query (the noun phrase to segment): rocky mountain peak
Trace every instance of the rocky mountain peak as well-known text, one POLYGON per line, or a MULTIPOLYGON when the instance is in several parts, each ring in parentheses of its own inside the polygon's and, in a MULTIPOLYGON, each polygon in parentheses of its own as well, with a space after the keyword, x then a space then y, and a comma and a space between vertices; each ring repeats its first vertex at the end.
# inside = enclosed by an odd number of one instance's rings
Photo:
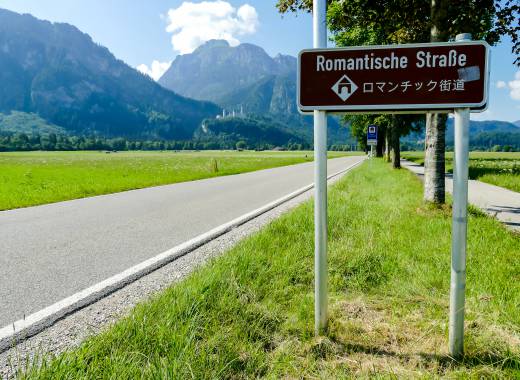
POLYGON ((288 56, 280 55, 274 58, 269 56, 264 49, 254 44, 244 43, 237 46, 230 46, 228 42, 223 40, 211 40, 202 45, 192 53, 179 56, 175 59, 170 68, 159 81, 161 85, 182 95, 200 100, 219 101, 223 97, 237 90, 251 85, 264 78, 274 75, 286 74, 296 70, 296 58, 288 56))
POLYGON ((93 42, 90 36, 71 25, 40 20, 34 17, 0 9, 0 112, 18 111, 36 114, 42 118, 70 132, 80 134, 93 134, 102 133, 109 136, 129 136, 133 137, 152 136, 164 138, 189 138, 204 118, 221 112, 217 105, 189 100, 165 89, 115 57, 108 49, 93 42))

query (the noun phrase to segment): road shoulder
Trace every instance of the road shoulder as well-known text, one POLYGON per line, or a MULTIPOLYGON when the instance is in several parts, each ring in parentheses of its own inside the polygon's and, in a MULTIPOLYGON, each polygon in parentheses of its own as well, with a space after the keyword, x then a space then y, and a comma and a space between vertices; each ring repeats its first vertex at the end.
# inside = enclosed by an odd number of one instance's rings
MULTIPOLYGON (((253 234, 272 221, 304 202, 312 198, 313 193, 311 189, 239 226, 168 264, 146 275, 105 297, 65 317, 39 333, 22 341, 12 348, 0 354, 0 377, 12 377, 17 369, 25 367, 27 358, 31 362, 41 359, 42 355, 56 355, 78 346, 86 339, 107 329, 118 320, 126 315, 138 304, 149 299, 159 292, 187 277, 192 272, 212 259, 224 253, 240 241, 253 234)), ((345 172, 328 180, 330 185, 342 178, 345 172)))

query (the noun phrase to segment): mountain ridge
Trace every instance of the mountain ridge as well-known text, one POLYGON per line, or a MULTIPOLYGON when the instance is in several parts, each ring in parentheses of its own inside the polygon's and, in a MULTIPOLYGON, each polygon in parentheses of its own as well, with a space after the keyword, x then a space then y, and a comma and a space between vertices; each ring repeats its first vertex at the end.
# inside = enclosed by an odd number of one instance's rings
MULTIPOLYGON (((520 127, 511 122, 496 120, 484 120, 480 121, 472 120, 470 122, 470 134, 473 134, 485 132, 505 132, 520 133, 520 127)), ((447 122, 447 130, 446 132, 447 140, 453 140, 454 132, 454 118, 449 118, 447 122)))
POLYGON ((270 75, 282 75, 287 74, 296 68, 296 59, 290 56, 279 54, 274 58, 270 57, 263 48, 246 42, 232 48, 226 40, 211 40, 195 49, 192 53, 177 56, 169 68, 157 82, 163 86, 184 96, 199 100, 206 100, 216 102, 224 96, 239 88, 253 84, 264 77, 270 75))
POLYGON ((23 15, 0 8, 0 80, 3 85, 0 91, 0 112, 18 111, 34 113, 72 133, 83 134, 100 134, 112 136, 170 138, 190 138, 203 119, 219 113, 220 109, 216 104, 188 99, 162 87, 149 78, 115 57, 107 48, 93 42, 91 37, 70 24, 56 23, 38 19, 28 14, 23 15))
MULTIPOLYGON (((236 139, 247 140, 252 147, 258 145, 282 145, 283 141, 311 147, 313 139, 313 118, 299 113, 296 104, 296 58, 282 53, 271 58, 262 47, 247 43, 232 47, 224 40, 212 40, 198 47, 193 53, 178 56, 158 83, 118 59, 106 48, 94 42, 90 36, 69 24, 40 20, 28 14, 21 15, 0 8, 0 132, 7 133, 54 133, 88 136, 123 137, 130 139, 177 140, 216 139, 208 142, 216 146, 223 141, 230 147, 236 139), (242 111, 239 120, 229 116, 232 111, 242 111), (217 115, 222 115, 223 107, 229 117, 217 119, 217 115), (201 125, 207 125, 208 134, 201 132, 201 125), (172 81, 167 90, 168 78, 172 81), (275 137, 268 139, 269 132, 275 137), (200 100, 189 99, 188 95, 200 100)), ((347 127, 343 127, 337 117, 329 117, 329 145, 347 145, 353 142, 347 127)), ((498 121, 487 121, 472 127, 471 133, 517 133, 520 121, 515 124, 498 121)), ((447 141, 452 137, 452 120, 448 122, 447 141)))
MULTIPOLYGON (((172 62, 170 68, 158 82, 175 92, 198 99, 209 99, 228 111, 243 111, 248 114, 272 118, 273 124, 283 123, 298 136, 304 136, 308 145, 313 143, 313 125, 312 117, 300 115, 296 105, 296 81, 297 59, 289 55, 278 54, 271 58, 262 47, 250 44, 243 44, 232 47, 224 40, 211 40, 200 46, 192 53, 180 56, 172 62), (224 58, 217 58, 220 53, 224 58), (187 64, 192 69, 187 71, 187 64)), ((329 128, 328 141, 330 145, 338 144, 343 145, 353 142, 348 129, 341 126, 337 118, 329 116, 329 128)))

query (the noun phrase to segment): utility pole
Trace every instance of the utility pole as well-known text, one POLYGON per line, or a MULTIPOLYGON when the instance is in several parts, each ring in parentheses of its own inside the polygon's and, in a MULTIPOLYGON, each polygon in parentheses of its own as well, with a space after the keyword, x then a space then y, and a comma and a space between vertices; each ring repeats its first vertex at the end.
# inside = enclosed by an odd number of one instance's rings
MULTIPOLYGON (((314 110, 314 127, 315 183, 315 211, 314 215, 315 225, 315 331, 316 335, 320 335, 326 331, 328 323, 328 284, 327 261, 327 233, 328 229, 327 222, 327 115, 326 111, 318 111, 314 110)), ((327 48, 326 4, 326 0, 313 0, 313 48, 327 48)))
MULTIPOLYGON (((467 223, 468 191, 469 136, 470 108, 455 108, 455 135, 454 158, 453 191, 452 226, 452 249, 451 272, 449 328, 449 350, 453 358, 463 356, 465 299, 466 269, 467 223)), ((456 36, 456 41, 471 41, 471 34, 464 33, 456 36)))

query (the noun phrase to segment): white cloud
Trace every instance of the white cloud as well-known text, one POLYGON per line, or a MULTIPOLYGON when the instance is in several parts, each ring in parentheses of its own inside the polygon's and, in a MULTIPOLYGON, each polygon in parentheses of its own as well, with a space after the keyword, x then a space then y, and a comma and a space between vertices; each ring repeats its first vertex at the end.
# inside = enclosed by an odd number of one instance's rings
POLYGON ((171 61, 169 62, 160 62, 156 60, 155 59, 152 63, 151 67, 149 67, 145 64, 142 64, 137 67, 137 70, 149 76, 155 80, 156 81, 160 79, 164 73, 168 70, 171 65, 171 61))
POLYGON ((188 2, 184 2, 177 8, 168 10, 168 25, 166 31, 172 34, 171 40, 174 50, 183 54, 190 53, 205 42, 214 39, 222 39, 227 41, 233 46, 237 46, 240 42, 237 37, 255 33, 259 24, 258 14, 255 8, 248 4, 243 5, 237 9, 232 6, 229 2, 221 0, 215 1, 205 1, 198 3, 188 2))
POLYGON ((497 81, 496 86, 499 89, 506 88, 506 86, 507 86, 505 81, 497 81))
POLYGON ((520 100, 520 70, 516 72, 514 80, 508 82, 508 86, 510 91, 510 95, 513 100, 520 100))

